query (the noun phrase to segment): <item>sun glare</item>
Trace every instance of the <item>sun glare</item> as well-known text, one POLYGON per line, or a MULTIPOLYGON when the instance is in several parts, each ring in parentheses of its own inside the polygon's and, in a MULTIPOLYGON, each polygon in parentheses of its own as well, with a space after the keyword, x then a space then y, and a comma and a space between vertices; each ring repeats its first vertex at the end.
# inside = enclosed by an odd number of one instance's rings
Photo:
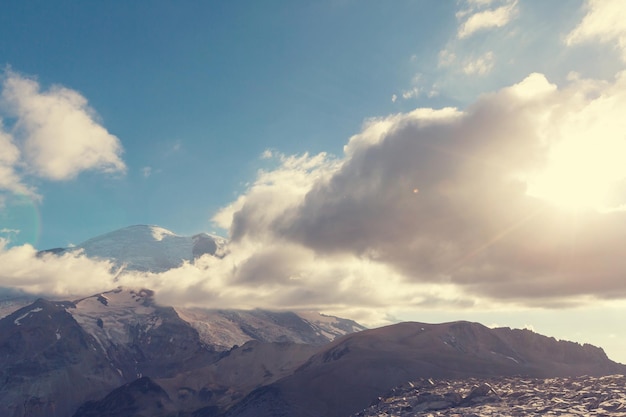
POLYGON ((528 178, 528 194, 547 201, 565 210, 572 211, 580 211, 589 210, 608 211, 617 209, 625 203, 618 198, 616 185, 626 177, 626 165, 623 161, 623 155, 626 155, 626 144, 623 140, 610 143, 603 142, 603 146, 583 140, 572 140, 555 147, 551 152, 547 166, 544 170, 528 178))

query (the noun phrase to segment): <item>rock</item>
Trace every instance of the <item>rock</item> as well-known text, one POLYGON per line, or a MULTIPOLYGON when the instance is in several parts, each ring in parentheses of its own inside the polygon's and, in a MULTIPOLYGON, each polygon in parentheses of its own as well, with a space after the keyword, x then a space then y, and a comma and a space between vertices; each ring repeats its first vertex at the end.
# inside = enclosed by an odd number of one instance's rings
POLYGON ((395 416, 402 417, 411 417, 420 415, 437 416, 465 416, 476 417, 502 415, 521 417, 531 415, 606 416, 626 417, 626 376, 619 375, 604 377, 552 378, 548 379, 511 377, 491 378, 468 378, 452 380, 426 380, 412 381, 413 388, 400 388, 392 390, 389 395, 381 398, 379 402, 353 416, 364 417, 395 416))

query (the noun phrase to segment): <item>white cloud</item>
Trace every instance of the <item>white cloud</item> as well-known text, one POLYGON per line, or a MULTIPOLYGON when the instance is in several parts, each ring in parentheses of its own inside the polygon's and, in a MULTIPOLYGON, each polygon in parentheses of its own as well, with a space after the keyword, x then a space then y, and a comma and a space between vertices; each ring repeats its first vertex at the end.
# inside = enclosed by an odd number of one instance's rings
POLYGON ((20 175, 17 171, 17 168, 20 163, 21 152, 14 142, 12 136, 8 133, 4 131, 2 121, 0 118, 0 191, 5 190, 16 193, 29 195, 35 197, 36 195, 33 189, 24 184, 20 175))
POLYGON ((489 51, 483 55, 473 60, 469 60, 464 64, 463 68, 463 72, 468 75, 472 75, 474 74, 481 75, 485 75, 489 73, 493 69, 494 65, 494 57, 493 52, 489 51))
POLYGON ((148 166, 144 167, 143 167, 141 171, 144 178, 149 178, 152 174, 153 170, 152 167, 148 166))
POLYGON ((411 88, 413 89, 403 91, 402 96, 402 98, 406 100, 409 99, 418 97, 420 95, 421 91, 418 87, 411 88))
POLYGON ((398 97, 397 96, 396 94, 393 94, 391 98, 391 100, 394 104, 396 102, 398 97))
POLYGON ((66 254, 59 256, 49 254, 38 257, 36 249, 29 245, 18 246, 6 248, 6 240, 0 238, 0 263, 3 267, 0 273, 0 286, 14 288, 35 294, 47 294, 61 297, 75 295, 87 294, 114 288, 118 285, 115 281, 115 275, 111 270, 111 263, 91 260, 79 254, 66 254), (90 279, 85 279, 87 275, 90 279))
POLYGON ((587 14, 579 25, 566 36, 566 44, 572 45, 595 40, 606 43, 615 42, 617 47, 621 50, 623 60, 626 61, 626 3, 622 0, 587 0, 585 6, 587 10, 587 14))
MULTIPOLYGON (((313 275, 316 264, 335 259, 367 261, 367 266, 383 267, 397 275, 407 290, 429 284, 449 302, 457 299, 470 304, 483 297, 513 300, 529 304, 578 303, 583 296, 626 297, 626 288, 621 277, 626 273, 626 263, 620 253, 626 212, 603 213, 591 211, 572 220, 551 202, 528 193, 534 173, 545 172, 560 145, 585 138, 603 152, 583 154, 571 165, 600 167, 606 164, 605 157, 610 154, 623 155, 618 140, 626 129, 625 121, 617 114, 626 111, 626 74, 610 84, 575 79, 561 90, 540 74, 533 74, 518 84, 483 97, 463 111, 423 109, 368 121, 361 133, 351 138, 340 160, 330 160, 325 156, 294 158, 274 171, 262 172, 250 190, 215 218, 223 228, 229 227, 237 245, 245 246, 251 259, 261 255, 267 247, 290 248, 284 252, 289 259, 304 259, 313 253, 316 261, 304 270, 313 275), (582 240, 572 239, 572 233, 586 237, 582 240), (295 175, 298 186, 291 184, 295 175)), ((255 260, 254 266, 264 270, 266 264, 281 270, 280 252, 273 249, 267 264, 255 260)), ((626 171, 611 162, 613 179, 626 176, 626 171)), ((617 205, 626 202, 626 193, 617 194, 617 205)), ((288 263, 287 271, 297 270, 299 263, 288 263)), ((272 268, 270 276, 282 275, 272 268)))
MULTIPOLYGON (((494 28, 502 27, 509 23, 517 14, 517 0, 515 0, 495 9, 489 9, 476 12, 472 12, 461 13, 456 16, 459 18, 465 18, 469 13, 469 17, 459 26, 457 36, 460 40, 468 37, 479 31, 494 28)), ((492 2, 476 2, 478 6, 487 5, 492 2)))
POLYGON ((2 103, 9 116, 16 119, 12 131, 13 139, 21 151, 21 158, 26 170, 34 175, 51 180, 66 180, 74 178, 83 170, 96 170, 108 173, 123 173, 127 169, 121 158, 122 148, 120 141, 99 124, 92 109, 88 105, 86 99, 76 91, 60 86, 54 86, 47 91, 40 91, 40 86, 36 81, 9 71, 5 75, 2 86, 2 103))

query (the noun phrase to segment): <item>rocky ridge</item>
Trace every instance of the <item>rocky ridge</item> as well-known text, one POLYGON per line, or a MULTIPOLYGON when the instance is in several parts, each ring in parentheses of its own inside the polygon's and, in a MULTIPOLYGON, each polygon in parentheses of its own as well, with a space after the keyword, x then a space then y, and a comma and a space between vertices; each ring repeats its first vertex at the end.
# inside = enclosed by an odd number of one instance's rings
MULTIPOLYGON (((589 375, 600 376, 626 373, 626 366, 611 361, 600 348, 558 340, 531 332, 508 329, 490 329, 478 323, 458 322, 431 324, 413 322, 398 324, 348 335, 333 342, 323 348, 292 374, 273 383, 255 390, 228 411, 227 417, 275 417, 279 416, 300 417, 345 417, 361 410, 377 397, 403 382, 423 378, 455 379, 516 377, 522 375, 528 378, 550 378, 589 375)), ((464 397, 454 396, 450 398, 450 405, 459 405, 464 397)))
POLYGON ((626 416, 626 375, 613 375, 600 377, 582 376, 577 377, 541 378, 507 377, 451 379, 421 379, 407 383, 378 398, 371 406, 360 412, 351 417, 376 417, 391 416, 398 417, 431 416, 479 417, 544 415, 571 416, 626 416))

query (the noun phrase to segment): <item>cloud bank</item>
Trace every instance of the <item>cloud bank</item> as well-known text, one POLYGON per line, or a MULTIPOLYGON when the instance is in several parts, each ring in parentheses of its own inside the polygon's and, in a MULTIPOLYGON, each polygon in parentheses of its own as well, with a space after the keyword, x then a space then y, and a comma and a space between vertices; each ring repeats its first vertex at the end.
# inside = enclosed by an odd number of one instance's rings
POLYGON ((126 168, 121 156, 123 150, 119 139, 111 134, 99 123, 93 110, 89 107, 86 99, 76 91, 60 86, 54 86, 46 91, 42 91, 37 81, 8 70, 2 76, 2 89, 0 97, 0 118, 10 122, 10 128, 0 125, 0 190, 35 195, 35 188, 26 185, 28 177, 34 177, 54 181, 63 181, 75 178, 81 171, 93 170, 108 173, 124 173, 126 168))
MULTIPOLYGON (((596 148, 615 152, 626 125, 612 111, 625 110, 626 75, 620 74, 613 85, 578 80, 560 90, 540 74, 532 74, 519 84, 482 97, 465 111, 454 109, 422 109, 369 121, 361 133, 349 139, 343 159, 333 160, 322 156, 304 157, 296 163, 283 164, 274 172, 261 174, 256 184, 239 200, 216 217, 221 226, 230 228, 232 238, 239 243, 282 242, 282 246, 310 250, 320 259, 342 257, 365 260, 391 269, 406 283, 454 286, 463 294, 527 302, 585 295, 612 297, 626 295, 623 279, 626 267, 619 245, 626 228, 626 214, 622 211, 602 212, 593 210, 571 213, 528 193, 534 173, 541 173, 551 166, 551 150, 573 139, 570 124, 576 120, 577 138, 585 137, 596 148), (302 177, 298 187, 292 187, 292 172, 302 177), (601 113, 606 110, 612 128, 608 130, 601 113)), ((279 253, 254 252, 256 273, 280 266, 279 253)), ((602 156, 580 155, 579 165, 597 169, 607 162, 602 156)), ((626 202, 624 193, 615 196, 617 208, 626 202)), ((622 169, 614 179, 623 180, 626 174, 622 169)))
POLYGON ((358 316, 354 311, 367 308, 374 314, 393 308, 494 306, 503 303, 531 306, 574 305, 582 300, 626 297, 626 259, 621 248, 626 230, 624 170, 613 172, 613 179, 621 182, 608 209, 566 210, 547 196, 533 195, 534 183, 539 185, 559 154, 553 150, 584 139, 603 152, 577 154, 570 164, 587 167, 588 177, 605 186, 607 178, 594 176, 593 172, 608 164, 603 155, 622 152, 626 121, 619 115, 626 111, 626 72, 610 83, 574 78, 561 89, 539 74, 532 74, 519 83, 480 98, 465 110, 425 108, 366 121, 361 132, 349 139, 340 158, 324 154, 291 156, 269 152, 263 156, 275 160, 276 168, 260 172, 248 190, 214 216, 216 224, 231 231, 229 254, 222 259, 206 256, 199 261, 161 274, 116 274, 108 264, 73 255, 37 257, 29 246, 1 250, 0 264, 11 266, 0 271, 0 285, 61 295, 104 290, 118 285, 145 286, 156 290, 162 302, 234 308, 317 308, 358 316))

